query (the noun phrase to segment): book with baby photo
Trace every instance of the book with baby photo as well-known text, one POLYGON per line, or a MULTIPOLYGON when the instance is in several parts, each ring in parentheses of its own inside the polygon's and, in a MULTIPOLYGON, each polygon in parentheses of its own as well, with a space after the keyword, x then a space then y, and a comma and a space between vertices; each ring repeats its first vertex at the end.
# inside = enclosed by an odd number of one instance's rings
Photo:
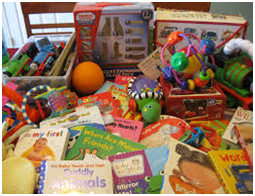
POLYGON ((49 162, 47 161, 43 161, 41 167, 41 172, 39 186, 39 194, 103 194, 113 194, 113 185, 112 176, 111 163, 107 160, 103 160, 95 156, 91 155, 86 155, 86 159, 79 161, 53 161, 49 162))
POLYGON ((99 109, 98 106, 92 106, 94 107, 79 109, 79 110, 66 115, 57 117, 49 120, 43 121, 40 123, 40 127, 43 128, 48 128, 52 129, 61 128, 68 128, 70 135, 68 147, 67 152, 71 149, 76 140, 83 129, 85 125, 97 128, 98 129, 104 131, 106 131, 105 124, 99 109))
POLYGON ((169 151, 168 160, 165 166, 165 173, 162 194, 221 194, 225 193, 221 184, 211 164, 207 157, 207 154, 195 148, 171 138, 169 147, 169 151))
POLYGON ((159 194, 161 190, 163 180, 164 172, 164 167, 167 159, 168 151, 168 146, 166 145, 160 147, 137 151, 119 154, 108 157, 112 164, 113 179, 114 185, 114 190, 115 194, 159 194))
POLYGON ((32 161, 36 169, 36 172, 39 173, 40 171, 40 166, 42 161, 45 160, 49 161, 58 160, 63 160, 65 157, 67 147, 69 139, 69 133, 67 129, 66 128, 63 128, 59 129, 30 129, 28 132, 24 133, 20 136, 14 151, 14 154, 17 156, 24 157, 32 161))

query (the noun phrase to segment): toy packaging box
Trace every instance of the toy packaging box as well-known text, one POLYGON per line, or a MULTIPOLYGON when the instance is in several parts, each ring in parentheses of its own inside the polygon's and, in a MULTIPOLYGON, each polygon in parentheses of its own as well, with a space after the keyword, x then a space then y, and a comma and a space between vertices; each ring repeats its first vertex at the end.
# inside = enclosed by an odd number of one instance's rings
POLYGON ((229 194, 252 194, 253 192, 253 174, 248 164, 245 154, 242 150, 222 150, 220 151, 210 151, 207 155, 214 169, 222 183, 226 193, 229 194))
POLYGON ((76 36, 77 48, 79 59, 80 62, 87 61, 96 61, 101 67, 105 75, 106 79, 114 79, 116 75, 128 75, 133 76, 136 74, 140 74, 141 72, 136 65, 147 56, 152 48, 154 7, 151 2, 135 3, 110 3, 106 2, 96 3, 77 3, 74 9, 74 16, 76 36))
POLYGON ((225 107, 226 101, 226 97, 222 90, 217 86, 213 86, 209 88, 205 87, 206 88, 201 88, 196 91, 184 90, 174 87, 166 80, 162 77, 160 77, 163 92, 165 96, 165 114, 173 116, 186 120, 211 120, 222 119, 225 107))
POLYGON ((115 194, 159 194, 161 189, 163 180, 165 163, 167 159, 168 150, 167 145, 163 146, 139 151, 119 154, 107 157, 112 164, 112 169, 114 186, 114 190, 115 194))
MULTIPOLYGON (((155 30, 155 38, 154 42, 159 46, 163 46, 167 41, 168 35, 175 31, 181 31, 185 33, 190 33, 195 34, 198 38, 203 39, 212 39, 215 43, 217 47, 219 47, 229 40, 233 34, 233 38, 245 38, 248 22, 240 15, 229 15, 217 14, 205 12, 191 11, 178 10, 174 10, 160 9, 159 7, 156 13, 155 30)), ((177 45, 181 48, 185 46, 181 43, 177 45)), ((192 41, 196 42, 193 38, 192 41)))
POLYGON ((111 163, 107 160, 102 160, 94 156, 90 155, 86 155, 86 159, 82 161, 51 161, 53 162, 43 161, 41 168, 41 172, 39 194, 73 194, 77 193, 90 194, 113 194, 113 183, 112 178, 111 163))

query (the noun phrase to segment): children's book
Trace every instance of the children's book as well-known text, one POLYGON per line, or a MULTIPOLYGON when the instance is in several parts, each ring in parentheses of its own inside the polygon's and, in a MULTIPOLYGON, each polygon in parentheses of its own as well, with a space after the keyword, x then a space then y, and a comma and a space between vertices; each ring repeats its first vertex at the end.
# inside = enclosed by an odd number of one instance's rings
POLYGON ((16 156, 24 157, 32 161, 36 169, 36 172, 39 173, 40 171, 40 166, 42 161, 45 160, 51 161, 56 160, 63 160, 65 157, 66 152, 69 139, 69 133, 67 129, 63 128, 58 128, 60 129, 31 129, 27 132, 22 134, 19 138, 17 144, 15 148, 14 153, 16 156))
POLYGON ((120 118, 115 117, 114 119, 114 123, 106 126, 107 132, 111 133, 120 137, 128 139, 133 141, 138 142, 143 128, 143 122, 120 118))
POLYGON ((112 178, 111 163, 107 160, 102 160, 98 158, 91 157, 86 159, 82 161, 55 161, 49 162, 44 160, 41 167, 41 173, 39 185, 40 186, 39 191, 40 194, 113 194, 113 185, 112 178))
POLYGON ((118 116, 121 117, 128 119, 135 120, 141 120, 142 118, 141 114, 130 110, 129 107, 129 101, 131 97, 127 94, 125 86, 119 85, 109 81, 106 81, 104 84, 95 94, 98 94, 104 92, 111 92, 113 97, 115 100, 115 105, 117 108, 118 112, 118 116))
POLYGON ((253 123, 251 122, 247 123, 241 123, 235 124, 235 130, 238 140, 241 145, 244 152, 246 154, 247 160, 250 166, 251 170, 253 170, 253 123))
POLYGON ((73 144, 76 140, 83 129, 85 127, 82 125, 87 125, 93 127, 94 127, 103 131, 107 131, 106 130, 102 116, 98 107, 99 106, 92 106, 94 107, 87 108, 82 109, 64 116, 57 117, 49 120, 43 121, 40 123, 40 127, 43 128, 68 128, 70 135, 69 143, 68 147, 67 152, 71 149, 73 144))
POLYGON ((242 149, 238 150, 230 150, 212 151, 208 152, 208 157, 211 163, 227 194, 249 193, 253 193, 253 174, 248 164, 246 156, 242 149))
POLYGON ((229 145, 232 145, 237 146, 238 144, 238 139, 235 132, 234 127, 235 123, 246 122, 253 122, 253 112, 248 110, 244 110, 242 107, 238 107, 228 126, 225 132, 222 137, 225 142, 229 143, 229 145))
POLYGON ((127 87, 129 82, 132 78, 135 78, 131 76, 121 76, 119 75, 115 77, 114 83, 127 87))
POLYGON ((206 153, 193 147, 171 138, 169 148, 168 162, 165 165, 165 173, 163 186, 162 190, 162 194, 215 194, 223 194, 225 193, 221 184, 216 174, 207 157, 206 153))
POLYGON ((161 115, 160 120, 155 123, 151 124, 145 128, 143 129, 139 142, 147 146, 147 148, 152 148, 164 145, 168 145, 170 141, 171 136, 172 137, 181 141, 185 141, 189 138, 191 134, 190 127, 188 123, 178 118, 171 116, 161 115))
POLYGON ((79 106, 83 106, 86 108, 88 108, 94 106, 98 106, 101 113, 101 114, 105 115, 110 114, 118 117, 118 113, 117 109, 115 105, 115 102, 112 96, 111 92, 103 92, 105 93, 101 93, 81 98, 78 100, 78 104, 79 106))
POLYGON ((106 157, 111 155, 115 155, 118 153, 128 152, 146 149, 146 146, 143 145, 124 138, 119 137, 110 133, 104 132, 95 128, 87 126, 84 126, 84 128, 80 135, 67 155, 65 159, 68 160, 83 160, 83 159, 85 155, 84 154, 88 151, 97 156, 103 159, 106 159, 106 157))
POLYGON ((160 193, 163 181, 165 163, 167 159, 168 150, 167 145, 160 147, 137 151, 125 153, 117 155, 109 156, 107 160, 110 160, 112 164, 112 169, 114 186, 114 190, 115 194, 158 194, 160 193))

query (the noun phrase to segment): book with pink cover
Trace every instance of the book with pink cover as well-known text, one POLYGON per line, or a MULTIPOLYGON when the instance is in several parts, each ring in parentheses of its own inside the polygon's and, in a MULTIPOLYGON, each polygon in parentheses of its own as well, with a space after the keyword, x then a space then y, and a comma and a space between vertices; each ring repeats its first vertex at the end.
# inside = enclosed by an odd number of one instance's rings
POLYGON ((143 123, 140 121, 136 121, 127 119, 119 118, 115 117, 115 122, 112 124, 106 126, 107 133, 108 132, 109 132, 120 137, 131 140, 137 142, 139 141, 141 133, 143 129, 143 123))

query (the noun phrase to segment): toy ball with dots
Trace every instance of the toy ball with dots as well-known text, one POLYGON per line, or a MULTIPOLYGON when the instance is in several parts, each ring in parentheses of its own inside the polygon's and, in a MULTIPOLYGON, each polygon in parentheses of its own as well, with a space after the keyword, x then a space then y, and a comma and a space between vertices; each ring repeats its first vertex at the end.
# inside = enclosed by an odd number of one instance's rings
POLYGON ((72 76, 72 83, 74 87, 79 93, 87 95, 90 94, 94 93, 96 91, 103 85, 104 81, 104 75, 102 69, 96 63, 88 61, 89 62, 83 62, 77 65, 77 66, 74 70, 72 76))

